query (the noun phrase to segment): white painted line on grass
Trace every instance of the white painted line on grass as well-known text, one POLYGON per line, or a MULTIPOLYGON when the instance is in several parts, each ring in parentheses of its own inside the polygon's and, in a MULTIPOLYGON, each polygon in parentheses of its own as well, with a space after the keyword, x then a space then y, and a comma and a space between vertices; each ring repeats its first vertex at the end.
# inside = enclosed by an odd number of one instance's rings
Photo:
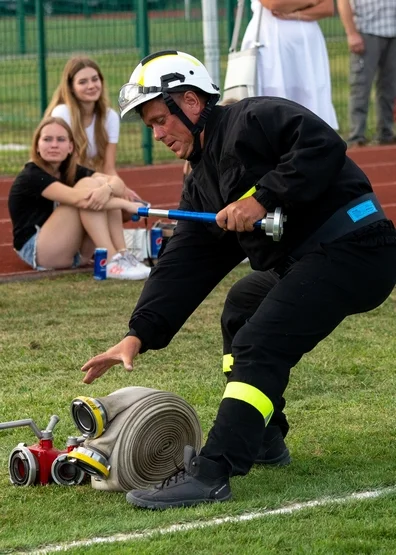
MULTIPOLYGON (((396 493, 396 486, 381 489, 351 494, 344 497, 327 497, 315 500, 300 503, 296 503, 276 509, 268 510, 263 510, 236 516, 217 518, 205 521, 200 521, 182 524, 177 524, 162 528, 126 534, 118 534, 107 537, 98 537, 88 540, 74 541, 57 545, 49 545, 45 548, 33 551, 27 551, 32 555, 47 555, 58 552, 64 552, 74 548, 95 546, 97 544, 110 544, 120 542, 124 542, 149 539, 156 535, 165 535, 218 526, 228 523, 237 523, 249 521, 271 516, 290 514, 301 510, 337 504, 344 504, 353 501, 359 501, 377 498, 384 495, 396 493)), ((15 555, 26 555, 26 551, 13 554, 15 555)))

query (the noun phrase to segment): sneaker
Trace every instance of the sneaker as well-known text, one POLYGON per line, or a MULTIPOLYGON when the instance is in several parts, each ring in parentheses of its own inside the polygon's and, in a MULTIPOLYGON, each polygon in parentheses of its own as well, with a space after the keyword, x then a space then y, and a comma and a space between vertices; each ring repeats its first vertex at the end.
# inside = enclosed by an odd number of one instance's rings
POLYGON ((269 426, 265 432, 265 436, 258 455, 255 461, 256 464, 260 464, 278 466, 284 466, 290 464, 291 460, 288 448, 286 446, 283 436, 279 427, 277 426, 269 426))
POLYGON ((149 267, 139 261, 130 253, 126 254, 116 253, 107 265, 107 278, 130 280, 142 280, 147 278, 151 271, 149 267))
POLYGON ((197 456, 193 447, 187 445, 184 449, 184 469, 177 472, 150 490, 133 490, 126 494, 127 502, 138 507, 156 510, 171 508, 192 506, 203 503, 222 502, 232 498, 228 475, 224 475, 224 469, 216 462, 203 457, 197 456))

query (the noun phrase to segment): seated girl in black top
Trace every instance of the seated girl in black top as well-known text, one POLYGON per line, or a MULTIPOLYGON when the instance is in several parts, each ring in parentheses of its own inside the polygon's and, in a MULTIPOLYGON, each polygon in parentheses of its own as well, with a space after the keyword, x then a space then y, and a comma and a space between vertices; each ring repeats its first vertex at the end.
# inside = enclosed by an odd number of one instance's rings
POLYGON ((34 133, 30 160, 16 178, 11 188, 8 203, 13 226, 14 247, 19 256, 34 269, 40 270, 45 269, 75 267, 90 260, 96 247, 106 248, 108 253, 107 276, 120 279, 146 279, 151 269, 138 261, 126 249, 122 224, 121 210, 125 210, 132 214, 136 214, 139 203, 129 201, 123 198, 126 186, 118 176, 109 176, 78 165, 71 129, 62 118, 50 117, 43 120, 34 133))

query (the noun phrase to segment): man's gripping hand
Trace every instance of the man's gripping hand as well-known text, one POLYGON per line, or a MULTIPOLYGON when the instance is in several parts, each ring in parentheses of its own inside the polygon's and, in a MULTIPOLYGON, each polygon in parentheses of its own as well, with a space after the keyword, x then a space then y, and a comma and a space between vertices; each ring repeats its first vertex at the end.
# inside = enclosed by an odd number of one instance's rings
POLYGON ((142 344, 139 338, 133 336, 127 336, 120 342, 103 353, 92 358, 84 364, 81 370, 86 373, 83 382, 89 384, 106 373, 108 369, 117 364, 122 363, 127 371, 133 371, 133 361, 139 352, 142 344))
POLYGON ((243 232, 249 232, 253 231, 255 222, 265 217, 266 213, 266 209, 253 197, 249 197, 244 199, 233 202, 217 213, 216 218, 216 222, 218 226, 225 230, 243 232))

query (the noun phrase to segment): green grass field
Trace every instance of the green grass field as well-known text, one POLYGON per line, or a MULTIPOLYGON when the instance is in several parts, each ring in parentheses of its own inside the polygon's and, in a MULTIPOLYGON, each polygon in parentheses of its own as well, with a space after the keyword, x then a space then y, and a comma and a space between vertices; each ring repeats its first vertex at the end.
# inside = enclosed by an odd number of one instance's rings
MULTIPOLYGON (((282 469, 254 467, 248 476, 232 478, 233 502, 153 513, 133 508, 126 503, 124 494, 95 491, 88 483, 77 487, 46 486, 16 487, 9 484, 7 462, 11 451, 20 441, 30 445, 38 440, 28 427, 0 432, 0 553, 53 553, 59 543, 66 543, 64 550, 71 554, 186 554, 211 555, 248 554, 305 555, 391 554, 395 552, 396 538, 394 516, 396 469, 395 462, 396 418, 395 414, 394 331, 396 296, 396 291, 382 306, 369 313, 348 318, 335 332, 304 358, 292 372, 286 396, 286 411, 292 428, 287 439, 293 463, 282 469), (347 499, 352 493, 387 489, 379 498, 347 499), (303 504, 327 497, 344 499, 343 503, 326 501, 322 505, 308 507, 303 504), (260 511, 290 508, 290 513, 255 514, 260 511), (96 537, 107 538, 109 543, 85 544, 96 537), (302 503, 300 510, 294 509, 296 503, 302 503)), ((205 436, 214 418, 224 387, 219 319, 225 295, 230 285, 250 270, 242 264, 218 286, 185 325, 167 349, 149 352, 138 358, 132 375, 117 366, 90 387, 82 383, 81 365, 91 356, 104 350, 122 338, 127 329, 127 323, 142 286, 140 282, 95 281, 89 273, 34 281, 2 284, 0 332, 0 369, 2 380, 0 399, 0 422, 32 417, 43 430, 52 414, 58 414, 61 420, 55 430, 55 446, 63 449, 67 436, 77 433, 69 413, 70 401, 78 395, 103 396, 119 388, 135 384, 176 392, 196 408, 205 436)))
MULTIPOLYGON (((4 38, 0 43, 0 70, 2 77, 0 88, 0 120, 2 129, 0 151, 0 173, 4 175, 15 175, 26 161, 33 131, 40 118, 40 91, 38 69, 36 19, 27 16, 25 23, 25 54, 21 55, 17 21, 16 17, 0 17, 0 35, 4 38), (20 150, 10 147, 1 150, 1 145, 16 145, 20 150)), ((141 57, 136 34, 136 21, 129 14, 116 14, 110 18, 84 18, 61 16, 48 17, 45 21, 47 101, 51 98, 52 93, 59 81, 63 66, 72 53, 85 52, 99 63, 108 84, 112 104, 116 109, 119 89, 129 78, 130 73, 141 57)), ((149 30, 150 36, 150 52, 171 47, 187 51, 204 60, 202 17, 199 11, 187 22, 183 17, 183 11, 169 13, 163 17, 150 18, 149 30)), ((321 23, 327 42, 332 74, 333 100, 339 122, 341 135, 346 136, 348 129, 347 105, 349 92, 348 79, 348 53, 344 34, 338 18, 328 18, 321 23)), ((123 124, 117 154, 118 166, 143 164, 142 134, 140 125, 123 124)), ((227 33, 225 16, 221 16, 219 22, 220 62, 221 82, 223 82, 227 63, 227 33)), ((154 145, 153 162, 162 162, 174 158, 162 145, 154 145)), ((369 119, 369 135, 373 133, 374 117, 372 112, 369 119)))

